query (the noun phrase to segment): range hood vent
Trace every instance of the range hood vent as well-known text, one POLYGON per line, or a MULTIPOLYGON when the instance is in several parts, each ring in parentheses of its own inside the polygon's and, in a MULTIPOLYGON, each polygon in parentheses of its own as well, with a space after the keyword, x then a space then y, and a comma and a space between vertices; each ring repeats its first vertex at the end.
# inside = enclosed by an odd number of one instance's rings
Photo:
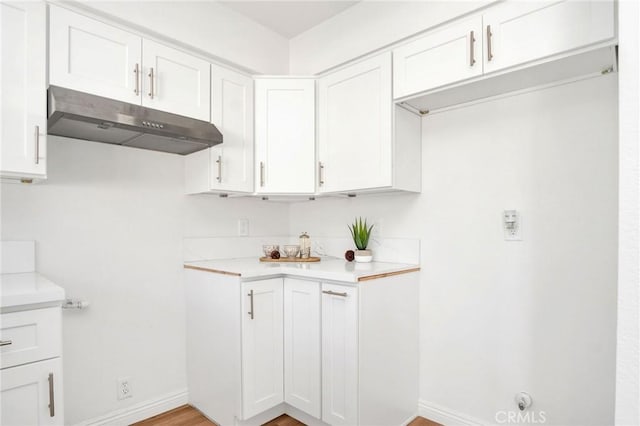
POLYGON ((220 131, 211 123, 98 96, 51 85, 48 90, 48 134, 85 140, 185 155, 222 143, 223 137, 220 131))

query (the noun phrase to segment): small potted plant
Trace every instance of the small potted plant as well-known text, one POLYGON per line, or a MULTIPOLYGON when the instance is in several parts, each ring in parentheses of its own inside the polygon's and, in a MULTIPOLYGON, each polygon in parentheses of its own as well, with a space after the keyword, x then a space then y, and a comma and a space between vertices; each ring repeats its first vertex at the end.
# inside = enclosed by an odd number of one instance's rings
POLYGON ((363 222, 362 218, 358 218, 349 228, 354 242, 357 249, 355 252, 355 261, 364 263, 372 261, 372 254, 371 250, 367 250, 367 247, 373 226, 372 224, 368 228, 366 218, 363 222))

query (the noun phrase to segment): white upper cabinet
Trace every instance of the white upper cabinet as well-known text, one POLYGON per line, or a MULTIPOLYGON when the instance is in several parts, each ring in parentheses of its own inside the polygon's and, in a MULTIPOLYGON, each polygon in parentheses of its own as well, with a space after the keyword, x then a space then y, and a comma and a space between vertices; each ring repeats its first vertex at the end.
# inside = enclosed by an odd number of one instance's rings
POLYGON ((256 192, 263 194, 313 194, 315 190, 315 79, 278 79, 260 78, 255 80, 255 156, 256 192))
POLYGON ((612 0, 571 1, 562 1, 526 2, 511 1, 500 4, 488 10, 483 16, 483 22, 485 35, 484 66, 484 73, 498 70, 561 53, 613 38, 615 34, 614 23, 614 5, 612 0))
POLYGON ((142 38, 136 35, 59 7, 50 6, 50 49, 49 84, 64 87, 130 103, 139 104, 142 96, 140 81, 142 70, 142 38))
POLYGON ((37 179, 46 178, 46 136, 47 122, 46 99, 46 6, 43 2, 0 2, 0 41, 2 48, 0 99, 0 176, 7 178, 37 179))
POLYGON ((49 84, 55 85, 164 111, 208 121, 210 117, 210 71, 208 62, 178 50, 155 42, 99 21, 56 6, 50 6, 50 53, 49 84))
POLYGON ((482 74, 482 20, 481 16, 475 16, 431 33, 421 38, 399 47, 393 51, 394 83, 394 98, 399 98, 434 88, 454 82, 477 76, 482 74))
POLYGON ((283 401, 283 278, 272 279, 243 283, 242 287, 243 294, 242 303, 242 405, 243 419, 247 419, 265 410, 275 406, 283 401))
POLYGON ((143 42, 142 56, 143 72, 142 78, 143 104, 149 107, 206 121, 210 121, 210 66, 208 62, 180 51, 146 39, 143 42))
POLYGON ((211 83, 212 121, 223 134, 223 143, 214 147, 185 156, 185 182, 186 192, 190 194, 210 192, 231 193, 249 193, 253 192, 253 83, 253 78, 215 65, 211 65, 211 83))
POLYGON ((319 148, 319 192, 325 193, 370 191, 394 189, 420 191, 420 117, 393 106, 392 97, 391 53, 384 53, 319 78, 319 148), (398 122, 399 114, 403 120, 398 122))

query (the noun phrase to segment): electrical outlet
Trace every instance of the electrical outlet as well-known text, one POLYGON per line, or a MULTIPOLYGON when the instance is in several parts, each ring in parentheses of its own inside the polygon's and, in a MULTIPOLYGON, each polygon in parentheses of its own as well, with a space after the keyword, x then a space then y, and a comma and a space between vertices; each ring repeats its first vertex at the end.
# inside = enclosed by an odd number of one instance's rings
POLYGON ((522 241, 522 226, 520 214, 517 210, 504 210, 503 215, 503 221, 504 241, 522 241))
POLYGON ((133 397, 131 385, 131 381, 129 377, 124 377, 126 378, 121 378, 117 380, 117 400, 121 400, 133 397))
POLYGON ((237 230, 238 236, 248 236, 249 234, 249 223, 248 219, 239 219, 237 223, 237 230))

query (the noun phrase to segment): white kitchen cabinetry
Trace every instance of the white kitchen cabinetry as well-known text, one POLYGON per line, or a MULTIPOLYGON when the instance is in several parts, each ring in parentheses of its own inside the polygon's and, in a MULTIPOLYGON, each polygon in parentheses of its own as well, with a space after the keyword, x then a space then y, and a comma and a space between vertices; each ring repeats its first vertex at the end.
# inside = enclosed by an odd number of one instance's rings
POLYGON ((256 192, 262 194, 313 194, 315 190, 315 79, 278 79, 260 78, 255 80, 255 159, 256 192))
POLYGON ((243 418, 248 418, 277 405, 283 401, 283 278, 276 278, 267 280, 255 281, 242 284, 242 310, 244 314, 242 318, 242 386, 243 418))
POLYGON ((130 103, 139 104, 142 97, 141 84, 142 62, 142 38, 136 35, 60 7, 50 6, 50 33, 49 84, 64 87, 130 103))
POLYGON ((0 2, 0 41, 2 48, 0 102, 0 138, 1 142, 0 165, 0 176, 4 178, 29 180, 46 178, 47 169, 46 158, 47 143, 46 139, 47 119, 45 90, 46 88, 46 3, 27 1, 29 2, 0 2))
POLYGON ((193 265, 185 270, 187 310, 187 372, 190 403, 219 424, 260 424, 286 412, 308 424, 349 425, 405 425, 415 416, 418 398, 418 275, 414 273, 374 276, 353 282, 322 281, 307 274, 304 278, 294 275, 244 282, 244 272, 231 272, 223 264, 211 269, 193 265))
POLYGON ((320 193, 402 190, 420 192, 421 149, 420 117, 392 105, 392 94, 391 53, 385 53, 325 75, 319 79, 319 141, 318 145, 319 161, 319 176, 318 189, 320 193))
POLYGON ((303 411, 316 418, 321 418, 321 360, 320 286, 319 282, 289 278, 285 278, 284 285, 284 397, 286 403, 303 411))
POLYGON ((485 73, 499 70, 611 39, 615 36, 614 23, 614 5, 612 0, 570 1, 571 0, 558 1, 528 2, 508 1, 487 10, 482 17, 485 32, 484 67, 485 73))
POLYGON ((253 193, 253 79, 247 76, 216 65, 211 65, 211 87, 212 115, 211 120, 222 132, 224 140, 223 144, 185 156, 185 180, 186 192, 190 194, 211 192, 228 193, 253 193))
POLYGON ((475 16, 431 33, 423 37, 394 49, 393 53, 394 81, 394 98, 399 98, 457 81, 481 75, 483 71, 482 50, 483 43, 482 20, 481 16, 475 16))
POLYGON ((327 284, 322 284, 322 396, 323 404, 322 421, 332 425, 358 425, 358 288, 327 284))
POLYGON ((480 15, 473 16, 432 32, 394 49, 394 98, 422 112, 431 111, 466 102, 582 76, 610 72, 616 69, 614 4, 612 0, 572 1, 571 0, 530 2, 506 1, 489 8, 480 15))
POLYGON ((165 111, 206 121, 210 121, 210 66, 208 62, 180 51, 149 40, 144 39, 142 54, 143 74, 142 78, 143 100, 143 105, 156 109, 165 111))
POLYGON ((135 104, 140 104, 155 109, 208 121, 210 117, 210 74, 208 62, 170 47, 143 38, 137 35, 60 7, 50 6, 50 49, 49 84, 55 85, 135 104))
POLYGON ((0 377, 1 424, 6 426, 39 425, 64 425, 62 388, 61 333, 61 317, 60 306, 9 312, 0 314, 0 334, 2 361, 0 377))
POLYGON ((1 424, 5 426, 43 425, 60 426, 64 425, 62 413, 63 408, 62 393, 62 362, 60 358, 53 359, 0 370, 0 396, 2 408, 1 424))

